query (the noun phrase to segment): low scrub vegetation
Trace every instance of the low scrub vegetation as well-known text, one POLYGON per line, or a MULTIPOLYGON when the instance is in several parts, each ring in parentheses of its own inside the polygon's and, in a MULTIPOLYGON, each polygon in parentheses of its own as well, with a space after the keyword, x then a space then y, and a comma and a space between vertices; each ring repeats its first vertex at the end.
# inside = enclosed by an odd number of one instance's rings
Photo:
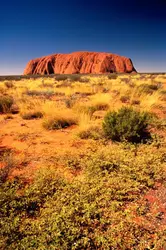
POLYGON ((43 126, 45 129, 52 130, 65 128, 70 126, 73 125, 77 124, 77 119, 75 115, 69 111, 63 111, 65 112, 57 111, 52 115, 48 116, 45 116, 43 122, 43 126))
POLYGON ((2 96, 4 95, 1 96, 0 94, 0 113, 10 113, 13 102, 13 98, 9 96, 4 96, 6 95, 2 96))
POLYGON ((165 164, 166 160, 166 109, 165 102, 166 84, 164 75, 132 74, 113 74, 104 75, 59 75, 9 78, 0 82, 0 192, 0 250, 17 249, 21 250, 32 249, 78 250, 82 249, 117 250, 145 250, 149 249, 157 250, 164 249, 166 236, 165 188, 166 174, 165 164))
POLYGON ((64 81, 68 79, 68 76, 66 75, 57 75, 56 77, 55 75, 55 80, 58 81, 64 81))
POLYGON ((21 113, 21 117, 26 120, 37 119, 38 118, 42 118, 43 117, 43 113, 40 111, 28 111, 24 113, 21 113))
POLYGON ((33 90, 30 90, 26 91, 26 94, 29 96, 44 96, 49 98, 50 97, 54 95, 55 94, 54 91, 50 90, 44 90, 46 91, 39 90, 41 91, 33 90))
POLYGON ((14 84, 13 83, 8 81, 9 82, 4 82, 4 85, 8 88, 13 88, 14 86, 14 84))
POLYGON ((98 126, 92 125, 87 125, 84 127, 79 129, 77 133, 77 136, 82 139, 92 139, 96 140, 104 138, 103 137, 103 133, 102 129, 98 126))
POLYGON ((125 140, 129 142, 135 143, 139 142, 144 141, 149 138, 150 138, 150 135, 147 128, 149 124, 150 120, 150 114, 143 112, 142 113, 137 111, 132 108, 123 107, 117 112, 113 111, 108 113, 107 114, 104 119, 103 126, 104 132, 107 137, 113 140, 118 141, 125 141, 125 140))
POLYGON ((141 84, 139 87, 139 91, 145 92, 145 93, 149 94, 153 94, 154 91, 156 91, 161 88, 162 85, 160 84, 141 84))
MULTIPOLYGON (((41 169, 32 183, 27 186, 24 179, 17 179, 2 181, 0 188, 0 208, 1 218, 0 245, 1 249, 93 249, 148 249, 160 249, 164 243, 164 231, 159 225, 155 214, 152 214, 139 225, 136 220, 142 216, 142 205, 137 202, 140 196, 154 186, 155 182, 161 182, 166 178, 163 174, 164 161, 164 154, 159 151, 155 155, 149 145, 142 148, 137 148, 137 155, 129 146, 112 146, 111 151, 109 146, 105 146, 94 144, 88 151, 82 152, 80 150, 78 155, 65 157, 63 164, 70 168, 77 168, 81 169, 83 178, 79 178, 75 177, 72 181, 67 181, 63 175, 52 168, 41 169), (147 221, 155 224, 147 227, 147 221), (136 205, 132 209, 132 204, 136 205)), ((62 165, 62 157, 60 160, 62 165)))

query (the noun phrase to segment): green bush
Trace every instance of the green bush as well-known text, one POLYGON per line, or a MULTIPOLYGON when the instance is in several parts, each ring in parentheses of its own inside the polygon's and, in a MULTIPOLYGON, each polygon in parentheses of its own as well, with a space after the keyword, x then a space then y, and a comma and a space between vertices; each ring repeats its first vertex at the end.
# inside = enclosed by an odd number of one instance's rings
POLYGON ((9 96, 0 96, 0 113, 7 113, 11 111, 11 109, 13 102, 13 98, 9 96))
POLYGON ((149 137, 150 139, 150 134, 147 129, 149 122, 149 121, 151 117, 149 113, 143 112, 142 113, 137 111, 132 108, 122 107, 118 112, 114 111, 115 112, 108 112, 105 117, 103 123, 103 129, 106 136, 110 139, 117 141, 126 141, 134 143, 137 143, 142 141, 145 142, 149 137))

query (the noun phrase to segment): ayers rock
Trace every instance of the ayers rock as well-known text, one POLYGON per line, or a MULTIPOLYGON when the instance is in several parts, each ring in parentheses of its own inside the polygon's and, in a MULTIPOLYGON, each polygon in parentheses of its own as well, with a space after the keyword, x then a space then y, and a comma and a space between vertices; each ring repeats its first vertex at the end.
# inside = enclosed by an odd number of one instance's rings
POLYGON ((35 59, 29 61, 24 71, 24 75, 41 74, 75 74, 79 73, 86 74, 92 73, 94 74, 111 73, 115 72, 120 73, 129 73, 136 72, 136 71, 130 58, 109 53, 91 52, 74 52, 70 54, 55 54, 35 59))

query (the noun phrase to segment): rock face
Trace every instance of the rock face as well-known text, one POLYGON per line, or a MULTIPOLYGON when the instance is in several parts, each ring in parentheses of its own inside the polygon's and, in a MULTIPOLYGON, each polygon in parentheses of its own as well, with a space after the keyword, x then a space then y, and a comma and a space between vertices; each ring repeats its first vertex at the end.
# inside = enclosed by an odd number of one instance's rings
POLYGON ((24 71, 24 75, 41 74, 76 74, 78 73, 83 74, 87 74, 91 73, 96 74, 111 73, 115 72, 120 73, 129 73, 136 72, 131 59, 121 56, 109 53, 86 52, 75 52, 70 54, 56 54, 43 57, 35 59, 29 61, 24 71))

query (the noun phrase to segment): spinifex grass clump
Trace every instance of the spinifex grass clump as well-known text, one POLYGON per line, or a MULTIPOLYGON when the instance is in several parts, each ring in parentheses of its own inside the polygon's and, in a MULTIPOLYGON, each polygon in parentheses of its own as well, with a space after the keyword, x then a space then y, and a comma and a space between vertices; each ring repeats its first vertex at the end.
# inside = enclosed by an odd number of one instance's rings
POLYGON ((141 84, 138 88, 139 90, 144 92, 148 94, 152 94, 155 90, 156 91, 162 87, 162 85, 161 84, 157 84, 153 83, 154 84, 141 84))
POLYGON ((10 110, 13 103, 13 98, 9 96, 2 96, 4 95, 0 96, 0 113, 7 113, 11 111, 12 110, 10 110))
POLYGON ((39 111, 28 111, 21 114, 21 115, 23 119, 28 120, 34 119, 41 118, 43 117, 43 113, 39 111))
POLYGON ((150 134, 148 131, 147 127, 148 127, 151 116, 149 113, 145 112, 139 112, 135 110, 132 108, 123 107, 117 112, 108 112, 104 119, 103 124, 103 129, 106 136, 110 139, 117 141, 126 141, 134 143, 137 143, 142 141, 145 142, 149 137, 150 139, 150 134))
POLYGON ((64 110, 66 111, 58 111, 53 114, 54 115, 49 115, 45 117, 43 123, 43 127, 48 130, 52 130, 65 128, 75 124, 77 124, 77 118, 73 113, 68 111, 69 110, 64 110))
POLYGON ((80 128, 77 134, 78 137, 82 139, 92 139, 97 140, 102 138, 102 130, 99 126, 91 125, 87 126, 89 125, 85 126, 87 127, 81 128, 80 128))
POLYGON ((4 84, 9 90, 9 88, 13 88, 14 86, 15 85, 11 82, 4 82, 4 84))
POLYGON ((50 130, 60 129, 68 127, 76 123, 75 122, 75 121, 71 119, 69 120, 68 118, 67 120, 61 117, 62 118, 56 117, 51 117, 47 118, 45 121, 44 119, 43 126, 44 128, 50 130))

